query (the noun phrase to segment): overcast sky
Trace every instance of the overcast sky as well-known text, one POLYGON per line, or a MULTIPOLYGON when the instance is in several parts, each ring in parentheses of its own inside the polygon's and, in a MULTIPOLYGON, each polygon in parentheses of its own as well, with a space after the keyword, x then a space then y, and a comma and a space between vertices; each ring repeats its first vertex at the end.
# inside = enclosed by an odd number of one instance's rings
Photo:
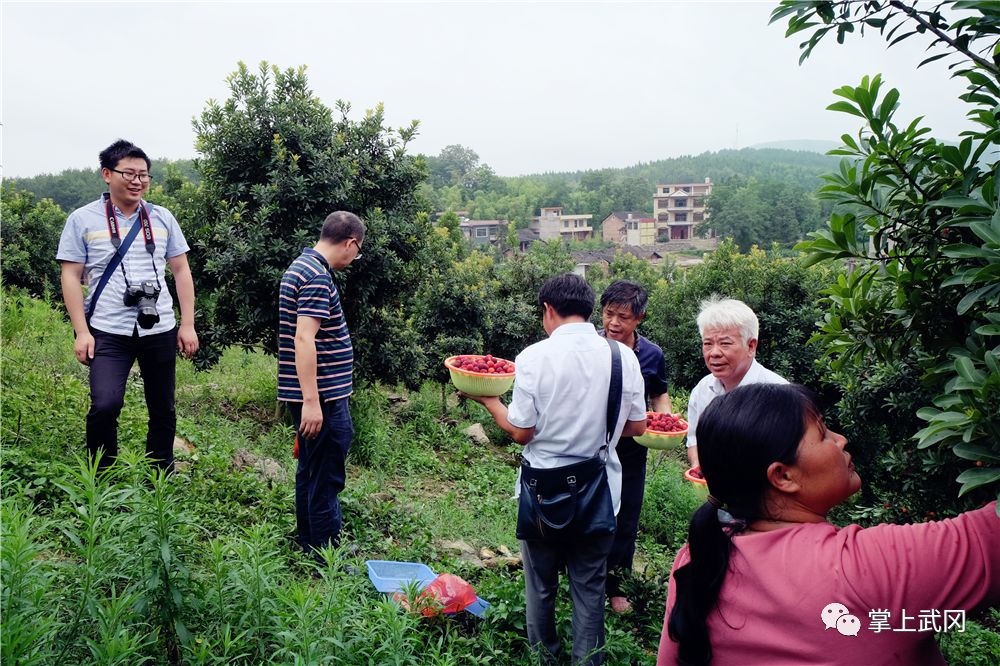
POLYGON ((858 130, 858 118, 823 110, 836 99, 830 91, 877 72, 902 93, 902 116, 924 115, 938 138, 952 139, 969 126, 957 97, 962 89, 940 61, 916 71, 925 43, 905 42, 888 51, 875 33, 839 46, 830 38, 800 68, 796 38, 784 39, 784 25, 767 25, 771 2, 521 3, 452 2, 352 3, 10 2, 2 6, 2 166, 5 177, 24 176, 97 165, 97 152, 120 136, 136 142, 152 157, 195 158, 192 122, 210 100, 229 96, 225 80, 241 60, 254 67, 263 59, 284 68, 306 64, 311 88, 331 108, 338 98, 351 102, 355 118, 381 101, 393 128, 420 120, 420 132, 410 150, 430 154, 456 142, 471 148, 501 175, 626 166, 645 161, 790 139, 838 140, 841 134, 858 130))

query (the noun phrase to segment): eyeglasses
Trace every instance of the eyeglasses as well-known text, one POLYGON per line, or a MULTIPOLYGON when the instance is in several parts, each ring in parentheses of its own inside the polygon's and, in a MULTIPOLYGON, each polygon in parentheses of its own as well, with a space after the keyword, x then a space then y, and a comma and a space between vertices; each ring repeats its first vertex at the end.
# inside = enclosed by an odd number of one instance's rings
POLYGON ((358 260, 359 259, 363 256, 361 250, 361 245, 358 239, 351 237, 350 240, 353 240, 358 250, 358 251, 354 259, 354 260, 358 260))
POLYGON ((130 171, 122 171, 115 169, 111 169, 109 170, 121 175, 126 182, 132 182, 138 179, 141 183, 147 183, 151 181, 152 177, 149 173, 145 173, 130 171))

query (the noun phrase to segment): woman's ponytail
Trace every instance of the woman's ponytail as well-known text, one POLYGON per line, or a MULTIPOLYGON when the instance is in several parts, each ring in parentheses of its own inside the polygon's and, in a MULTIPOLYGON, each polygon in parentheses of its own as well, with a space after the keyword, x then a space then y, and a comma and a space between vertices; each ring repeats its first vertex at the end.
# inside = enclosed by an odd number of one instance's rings
POLYGON ((731 542, 730 537, 719 521, 717 505, 707 501, 694 514, 689 524, 688 545, 692 560, 675 572, 676 590, 675 603, 668 621, 669 638, 679 643, 679 664, 698 665, 711 663, 712 654, 707 625, 707 615, 715 606, 728 568, 731 542))

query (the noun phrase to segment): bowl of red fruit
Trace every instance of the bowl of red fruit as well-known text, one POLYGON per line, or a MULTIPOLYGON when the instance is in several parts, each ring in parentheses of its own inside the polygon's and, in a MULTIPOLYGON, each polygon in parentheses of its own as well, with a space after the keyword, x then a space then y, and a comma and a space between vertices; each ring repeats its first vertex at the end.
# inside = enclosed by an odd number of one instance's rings
POLYGON ((703 498, 707 498, 709 493, 707 482, 702 474, 700 466, 689 468, 684 474, 684 478, 691 483, 693 487, 703 498))
POLYGON ((514 362, 488 355, 460 355, 447 358, 445 364, 449 371, 452 382, 456 388, 465 393, 476 396, 500 396, 510 389, 514 382, 515 368, 514 362))
POLYGON ((645 433, 634 438, 636 442, 650 449, 667 449, 680 446, 688 433, 688 423, 679 415, 654 412, 647 412, 647 427, 645 433))

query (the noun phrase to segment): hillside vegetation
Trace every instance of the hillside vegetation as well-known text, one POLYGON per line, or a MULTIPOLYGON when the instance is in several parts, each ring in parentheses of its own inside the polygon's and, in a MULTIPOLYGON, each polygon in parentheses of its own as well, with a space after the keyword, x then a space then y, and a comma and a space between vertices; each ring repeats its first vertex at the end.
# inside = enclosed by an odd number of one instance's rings
MULTIPOLYGON (((616 170, 500 178, 469 149, 451 145, 435 158, 406 152, 419 126, 388 128, 381 105, 355 120, 346 101, 328 109, 310 89, 304 69, 238 65, 225 102, 209 101, 196 123, 197 178, 168 165, 149 191, 150 202, 169 207, 184 224, 198 293, 199 369, 183 361, 178 370, 178 474, 155 477, 141 457, 145 418, 139 375, 132 376, 121 422, 122 464, 100 478, 80 458, 88 397, 86 369, 73 361, 71 331, 58 309, 58 268, 51 259, 66 210, 9 182, 2 191, 2 514, 0 660, 16 664, 167 663, 529 664, 511 497, 517 451, 477 407, 459 402, 446 384, 441 359, 453 353, 490 352, 508 358, 541 337, 536 299, 542 281, 576 263, 559 242, 534 243, 527 252, 474 251, 431 213, 462 210, 475 219, 507 218, 523 228, 543 205, 602 218, 613 210, 648 210, 656 182, 714 180, 709 210, 725 241, 699 265, 682 271, 668 259, 656 267, 625 254, 586 277, 598 293, 617 277, 641 282, 651 296, 642 330, 665 349, 675 409, 704 371, 694 319, 700 300, 714 293, 742 299, 759 314, 761 363, 819 391, 830 427, 846 436, 864 487, 856 498, 834 510, 834 523, 910 523, 947 518, 1000 497, 1000 176, 995 159, 1000 132, 1000 65, 979 55, 998 52, 1000 16, 991 0, 949 0, 933 5, 782 0, 772 15, 800 39, 804 59, 823 41, 879 35, 892 43, 933 36, 924 65, 943 57, 968 87, 958 101, 966 106, 971 126, 957 146, 935 139, 921 117, 904 117, 899 92, 875 73, 837 89, 829 109, 856 117, 857 130, 842 136, 835 167, 826 156, 770 150, 725 151, 616 170), (352 408, 357 431, 343 500, 348 548, 316 567, 293 546, 291 428, 275 411, 274 347, 277 280, 332 210, 353 210, 366 221, 365 260, 336 275, 357 354, 352 408), (418 619, 380 596, 356 570, 368 557, 420 561, 467 578, 494 609, 485 617, 418 619), (473 444, 462 429, 484 421, 491 444, 473 444)), ((661 625, 665 577, 696 499, 682 483, 677 459, 656 455, 651 459, 636 574, 625 589, 637 612, 607 619, 609 664, 652 663, 661 625)), ((994 608, 939 640, 949 662, 995 664, 1000 644, 994 608)), ((568 602, 559 603, 558 630, 568 637, 568 602)))
MULTIPOLYGON (((294 544, 292 428, 275 414, 275 366, 271 356, 231 349, 211 372, 197 372, 186 360, 178 363, 178 472, 169 478, 155 477, 142 458, 146 417, 139 376, 130 379, 120 429, 123 455, 111 476, 99 476, 80 459, 87 402, 86 370, 72 358, 72 329, 44 302, 5 292, 3 312, 2 637, 0 660, 11 664, 141 663, 531 664, 524 635, 523 583, 516 558, 514 484, 517 449, 494 428, 487 426, 492 445, 476 445, 461 431, 472 422, 488 421, 476 405, 459 405, 453 394, 442 409, 440 389, 433 384, 411 394, 372 384, 359 388, 351 403, 357 434, 349 459, 348 485, 342 496, 346 540, 357 551, 330 553, 328 566, 316 567, 294 544), (483 621, 466 614, 425 620, 405 612, 374 590, 363 572, 365 559, 416 561, 466 578, 493 608, 483 621), (483 547, 498 555, 482 566, 483 547)), ((637 573, 628 585, 638 607, 631 617, 608 617, 609 663, 652 663, 662 617, 666 578, 673 553, 685 538, 687 517, 699 499, 681 483, 679 462, 667 457, 652 463, 637 573)), ((569 598, 560 602, 559 629, 569 639, 569 598)))

